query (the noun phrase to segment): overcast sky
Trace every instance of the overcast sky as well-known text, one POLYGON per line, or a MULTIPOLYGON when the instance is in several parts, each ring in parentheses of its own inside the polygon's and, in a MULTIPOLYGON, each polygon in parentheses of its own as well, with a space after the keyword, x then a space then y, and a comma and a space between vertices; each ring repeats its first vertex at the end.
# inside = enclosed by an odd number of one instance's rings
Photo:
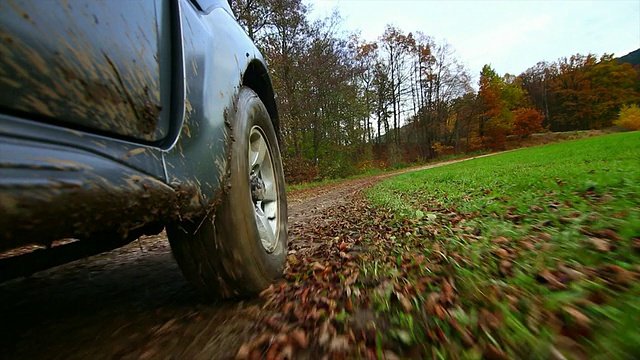
POLYGON ((605 53, 613 53, 618 57, 640 48, 640 0, 560 1, 469 1, 415 0, 411 1, 391 0, 306 0, 313 8, 310 18, 315 19, 330 15, 333 9, 338 9, 343 19, 341 29, 351 31, 360 30, 362 39, 375 40, 383 33, 386 24, 394 24, 405 32, 420 31, 435 38, 438 43, 445 40, 455 48, 458 60, 464 63, 476 81, 483 64, 490 64, 500 75, 508 73, 517 75, 540 61, 554 61, 561 57, 579 53, 584 54, 593 53, 599 56, 605 53))

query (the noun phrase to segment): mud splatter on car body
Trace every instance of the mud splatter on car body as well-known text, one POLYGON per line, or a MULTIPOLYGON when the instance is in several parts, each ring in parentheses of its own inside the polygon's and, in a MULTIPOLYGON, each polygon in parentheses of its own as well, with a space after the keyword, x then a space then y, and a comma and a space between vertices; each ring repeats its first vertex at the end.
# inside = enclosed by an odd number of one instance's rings
POLYGON ((197 224, 218 204, 228 176, 229 152, 237 92, 244 86, 252 88, 266 106, 274 126, 278 129, 278 118, 273 92, 264 59, 235 20, 226 1, 163 0, 119 3, 67 0, 53 7, 36 0, 23 1, 1 0, 0 5, 0 180, 0 251, 35 243, 45 246, 60 238, 86 239, 108 233, 103 238, 125 243, 143 234, 158 233, 167 223, 188 221, 197 224))

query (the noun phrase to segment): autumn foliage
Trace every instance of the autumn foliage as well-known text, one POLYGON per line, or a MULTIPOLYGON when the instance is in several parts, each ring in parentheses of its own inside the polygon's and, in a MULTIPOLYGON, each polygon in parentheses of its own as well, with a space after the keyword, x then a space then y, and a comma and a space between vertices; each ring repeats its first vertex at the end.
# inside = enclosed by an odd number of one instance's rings
POLYGON ((623 106, 623 107, 617 120, 614 121, 614 124, 625 128, 632 131, 640 130, 640 109, 636 104, 628 106, 623 106))
POLYGON ((513 113, 514 117, 513 130, 513 134, 517 135, 524 138, 532 134, 544 131, 542 124, 544 117, 538 110, 530 108, 522 108, 516 109, 513 113))
MULTIPOLYGON (((637 69, 611 55, 577 54, 561 58, 554 62, 540 62, 520 74, 502 74, 488 64, 481 69, 468 69, 457 60, 455 50, 445 41, 438 41, 419 30, 407 32, 396 26, 388 25, 376 41, 363 40, 357 32, 338 32, 339 13, 314 22, 309 19, 310 7, 301 0, 239 0, 232 3, 241 24, 259 47, 270 67, 269 73, 278 100, 283 158, 292 160, 287 182, 347 176, 363 171, 361 164, 384 163, 391 168, 410 162, 424 161, 442 155, 441 146, 447 147, 445 153, 460 153, 482 149, 504 149, 508 139, 523 139, 532 133, 547 130, 557 132, 608 128, 613 125, 624 105, 640 103, 640 76, 637 69), (317 174, 311 176, 310 168, 301 159, 312 164, 317 174), (477 88, 473 82, 474 74, 480 76, 477 88)), ((626 128, 635 128, 634 116, 626 116, 624 121, 626 128)))

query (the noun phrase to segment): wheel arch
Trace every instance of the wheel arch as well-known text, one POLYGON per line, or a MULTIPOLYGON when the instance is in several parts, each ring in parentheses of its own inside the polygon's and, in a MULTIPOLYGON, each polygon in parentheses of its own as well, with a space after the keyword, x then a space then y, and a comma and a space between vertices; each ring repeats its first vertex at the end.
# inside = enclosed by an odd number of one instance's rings
POLYGON ((249 63, 244 73, 242 80, 242 85, 247 86, 255 92, 265 106, 270 117, 279 141, 280 141, 280 136, 279 117, 275 99, 275 95, 270 77, 266 67, 261 61, 255 59, 249 63))

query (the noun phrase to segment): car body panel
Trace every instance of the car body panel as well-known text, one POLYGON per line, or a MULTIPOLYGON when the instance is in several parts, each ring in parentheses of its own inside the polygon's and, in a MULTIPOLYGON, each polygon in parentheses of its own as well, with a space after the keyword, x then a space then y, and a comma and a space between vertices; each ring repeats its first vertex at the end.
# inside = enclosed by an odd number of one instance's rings
MULTIPOLYGON (((23 89, 14 100, 36 108, 22 108, 3 99, 0 108, 0 210, 0 251, 33 243, 47 246, 59 238, 97 239, 121 244, 123 239, 133 240, 143 233, 158 233, 164 224, 188 221, 198 223, 217 205, 226 186, 235 104, 240 88, 251 86, 266 105, 277 130, 277 110, 264 59, 234 18, 225 0, 182 1, 124 1, 129 7, 144 6, 161 15, 164 28, 156 46, 158 72, 146 72, 150 76, 127 83, 127 92, 159 93, 161 107, 153 134, 141 132, 135 112, 124 109, 109 121, 114 127, 105 126, 97 111, 69 119, 64 112, 50 114, 28 101, 35 99, 23 89), (158 12, 157 5, 170 10, 158 12)), ((36 93, 47 84, 54 93, 67 90, 76 95, 84 88, 80 78, 62 85, 52 86, 62 73, 54 62, 42 65, 27 59, 29 66, 44 66, 55 70, 39 69, 33 78, 5 77, 0 83, 25 81, 14 89, 35 87, 36 93)), ((13 17, 36 21, 38 11, 46 11, 51 2, 31 0, 23 2, 0 0, 0 7, 12 6, 13 17), (33 6, 27 18, 15 10, 15 4, 33 6)), ((9 64, 21 59, 14 56, 10 62, 0 57, 0 78, 24 65, 9 64)), ((118 81, 115 71, 97 76, 118 93, 118 81)), ((75 7, 85 2, 77 0, 54 4, 75 7)), ((7 17, 1 15, 0 30, 9 28, 7 17)), ((122 66, 120 61, 111 60, 118 72, 134 62, 122 66)), ((134 59, 138 53, 119 54, 119 59, 134 59)), ((4 37, 0 39, 1 53, 8 52, 4 37)), ((122 32, 113 34, 112 44, 119 44, 115 36, 124 36, 122 32)), ((96 70, 93 65, 80 62, 78 66, 96 70)), ((72 98, 42 98, 52 100, 77 101, 72 98)), ((111 67, 106 57, 95 60, 111 67)), ((92 52, 103 49, 102 45, 93 44, 92 52)), ((113 3, 104 1, 91 6, 105 6, 113 3)), ((119 94, 126 104, 126 93, 123 89, 119 94)), ((121 49, 135 52, 137 48, 129 46, 121 49)), ((88 70, 85 80, 92 79, 88 70)), ((10 91, 4 88, 2 97, 10 91)))
POLYGON ((186 188, 197 188, 200 192, 200 205, 208 208, 215 204, 216 196, 224 183, 227 169, 230 126, 233 126, 234 104, 237 94, 243 83, 243 74, 253 60, 265 63, 258 51, 232 16, 223 6, 211 7, 208 13, 199 10, 187 1, 180 1, 180 18, 182 34, 183 63, 184 79, 183 123, 177 141, 164 154, 168 183, 186 188))
POLYGON ((0 46, 0 107, 49 123, 59 123, 78 129, 109 134, 147 142, 161 141, 168 133, 170 125, 169 100, 171 85, 171 36, 169 0, 139 1, 121 1, 115 6, 109 1, 69 0, 65 1, 31 0, 5 0, 0 2, 0 33, 2 38, 0 46))

